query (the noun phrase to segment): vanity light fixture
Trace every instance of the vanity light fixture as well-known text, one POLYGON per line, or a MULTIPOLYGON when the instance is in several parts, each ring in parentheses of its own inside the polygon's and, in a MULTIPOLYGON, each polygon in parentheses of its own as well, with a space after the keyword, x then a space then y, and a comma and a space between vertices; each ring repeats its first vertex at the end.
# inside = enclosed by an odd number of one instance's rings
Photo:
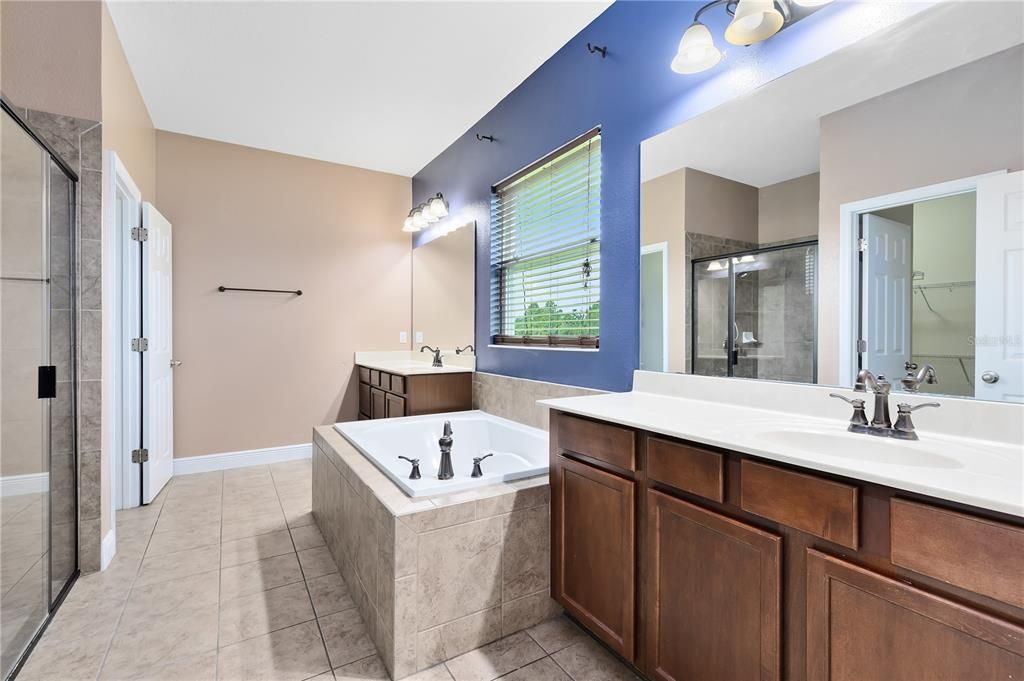
POLYGON ((733 17, 724 34, 726 41, 735 45, 746 46, 766 40, 774 35, 794 19, 791 10, 791 3, 803 9, 804 16, 833 0, 713 0, 702 6, 695 14, 693 22, 684 32, 676 54, 671 63, 672 70, 681 74, 692 74, 701 72, 713 67, 721 61, 723 54, 715 45, 711 32, 700 20, 703 13, 718 6, 724 6, 727 13, 733 17))
POLYGON ((439 191, 434 197, 412 209, 403 223, 402 232, 415 233, 449 215, 448 204, 439 191))

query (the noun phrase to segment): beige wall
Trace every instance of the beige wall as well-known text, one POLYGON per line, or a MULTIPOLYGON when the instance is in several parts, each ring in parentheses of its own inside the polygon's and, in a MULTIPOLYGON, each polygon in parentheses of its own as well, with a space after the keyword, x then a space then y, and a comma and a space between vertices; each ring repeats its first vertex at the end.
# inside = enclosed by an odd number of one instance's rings
POLYGON ((128 63, 107 7, 103 2, 102 11, 102 87, 103 149, 115 151, 138 187, 145 200, 152 200, 156 193, 156 134, 149 113, 128 63))
POLYGON ((3 0, 0 8, 0 91, 17 106, 97 121, 101 120, 100 81, 101 3, 96 0, 65 1, 3 0))
POLYGON ((753 242, 758 242, 758 191, 755 187, 686 167, 686 194, 685 231, 713 235, 722 238, 753 242))
POLYGON ((683 168, 641 184, 641 245, 645 246, 662 242, 668 242, 668 333, 669 341, 668 364, 669 371, 683 371, 685 367, 685 311, 684 298, 686 286, 685 275, 685 221, 686 173, 683 168))
POLYGON ((836 265, 839 251, 839 206, 849 202, 1002 169, 1018 170, 1024 167, 1024 46, 1019 46, 821 118, 821 183, 819 249, 819 383, 838 383, 839 272, 836 265))
POLYGON ((311 426, 356 418, 357 382, 353 377, 353 352, 361 349, 408 349, 397 341, 411 318, 410 239, 399 229, 411 206, 411 179, 160 131, 157 135, 157 206, 173 225, 175 357, 185 362, 175 373, 175 454, 184 457, 310 442, 311 426), (217 285, 303 289, 303 296, 216 292, 217 285))
POLYGON ((758 243, 765 244, 806 237, 816 238, 818 229, 819 173, 807 175, 760 188, 758 192, 758 243))
POLYGON ((474 343, 474 316, 475 232, 472 224, 447 235, 439 237, 413 250, 412 257, 412 277, 413 333, 423 332, 422 344, 451 349, 474 343))

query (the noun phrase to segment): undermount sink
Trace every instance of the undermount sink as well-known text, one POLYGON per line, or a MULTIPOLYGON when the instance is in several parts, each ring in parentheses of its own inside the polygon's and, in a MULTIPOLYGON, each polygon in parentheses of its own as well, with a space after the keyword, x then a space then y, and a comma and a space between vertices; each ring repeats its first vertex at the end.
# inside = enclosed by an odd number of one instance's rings
POLYGON ((965 467, 960 461, 936 452, 934 444, 918 441, 903 441, 863 434, 850 433, 846 431, 835 432, 815 429, 779 429, 758 431, 757 439, 763 443, 810 452, 817 456, 898 466, 955 469, 965 467))

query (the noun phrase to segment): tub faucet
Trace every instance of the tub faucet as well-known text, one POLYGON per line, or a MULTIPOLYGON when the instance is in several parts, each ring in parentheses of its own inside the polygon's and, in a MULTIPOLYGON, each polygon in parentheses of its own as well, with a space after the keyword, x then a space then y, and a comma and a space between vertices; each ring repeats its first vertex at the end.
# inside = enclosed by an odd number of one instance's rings
POLYGON ((443 434, 439 441, 441 460, 438 470, 438 480, 449 480, 453 478, 454 474, 451 457, 451 448, 453 443, 451 422, 447 420, 444 423, 443 434))
POLYGON ((437 368, 443 367, 442 357, 441 353, 440 348, 434 348, 428 345, 421 346, 420 352, 431 351, 433 355, 432 367, 437 368))

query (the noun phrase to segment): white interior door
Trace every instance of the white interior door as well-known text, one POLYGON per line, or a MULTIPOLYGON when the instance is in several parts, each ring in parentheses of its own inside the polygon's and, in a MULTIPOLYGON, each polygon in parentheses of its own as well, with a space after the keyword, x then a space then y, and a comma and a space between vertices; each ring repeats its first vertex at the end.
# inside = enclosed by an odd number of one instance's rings
POLYGON ((142 355, 142 384, 143 446, 148 452, 148 459, 142 463, 142 489, 143 503, 150 503, 173 475, 173 396, 172 331, 172 226, 149 202, 143 204, 142 223, 147 235, 142 247, 142 333, 149 345, 142 355))
POLYGON ((862 218, 863 237, 866 242, 863 264, 863 292, 862 299, 863 339, 867 342, 861 366, 878 375, 883 375, 895 382, 906 373, 905 363, 911 359, 911 334, 912 228, 908 225, 866 213, 862 218))
POLYGON ((1017 172, 980 178, 977 188, 976 311, 975 364, 975 396, 983 399, 1024 402, 1024 172, 1017 172))
POLYGON ((666 317, 667 243, 642 248, 641 254, 640 357, 639 369, 651 371, 667 371, 667 354, 666 339, 667 321, 666 317))

